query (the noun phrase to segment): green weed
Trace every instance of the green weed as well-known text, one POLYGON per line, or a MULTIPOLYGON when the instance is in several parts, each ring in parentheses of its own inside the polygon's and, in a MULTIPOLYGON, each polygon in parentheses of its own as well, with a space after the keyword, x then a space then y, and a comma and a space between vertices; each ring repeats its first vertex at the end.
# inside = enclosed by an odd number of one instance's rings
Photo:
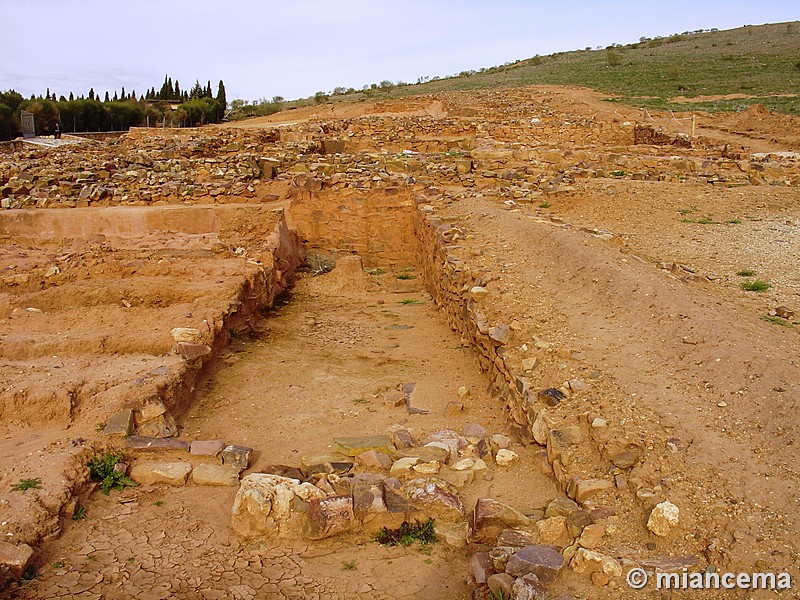
POLYGON ((28 489, 41 489, 42 485, 41 478, 37 477, 38 478, 27 479, 23 479, 18 483, 11 486, 11 491, 24 491, 28 489))
POLYGON ((789 321, 780 317, 767 315, 765 315, 760 317, 763 321, 771 323, 777 325, 785 327, 793 327, 793 324, 789 321))
POLYGON ((100 482, 101 492, 107 495, 113 489, 120 491, 129 486, 133 487, 139 485, 121 472, 114 470, 115 465, 123 459, 123 454, 106 453, 106 454, 96 456, 90 459, 88 463, 91 478, 93 481, 100 482))
POLYGON ((87 515, 87 511, 85 507, 79 505, 72 516, 72 520, 79 521, 85 519, 87 515))
POLYGON ((756 280, 741 283, 741 288, 746 291, 761 292, 765 291, 771 287, 771 284, 760 280, 756 280))
POLYGON ((736 275, 744 277, 751 277, 757 275, 756 271, 748 269, 744 269, 737 272, 736 275))
POLYGON ((382 545, 395 546, 399 545, 404 546, 408 546, 417 541, 423 544, 429 544, 437 541, 435 533, 434 522, 434 518, 429 518, 423 523, 416 519, 414 524, 412 525, 405 521, 396 529, 389 529, 385 526, 375 535, 375 540, 382 545))
POLYGON ((357 570, 357 568, 356 561, 343 561, 342 564, 342 570, 350 571, 357 570))
POLYGON ((416 279, 416 277, 417 276, 406 273, 402 273, 395 276, 395 277, 400 280, 409 280, 416 279))
POLYGON ((407 305, 412 305, 419 304, 423 303, 419 300, 415 299, 403 299, 399 301, 400 304, 407 305))

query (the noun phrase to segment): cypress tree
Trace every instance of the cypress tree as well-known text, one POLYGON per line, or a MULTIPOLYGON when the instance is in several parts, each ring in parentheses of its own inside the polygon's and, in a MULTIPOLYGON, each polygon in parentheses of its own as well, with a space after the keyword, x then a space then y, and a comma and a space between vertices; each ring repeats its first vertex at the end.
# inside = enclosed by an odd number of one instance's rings
POLYGON ((69 96, 69 100, 70 102, 74 101, 74 96, 72 92, 70 92, 69 96))
POLYGON ((95 93, 93 89, 94 88, 90 88, 89 95, 89 99, 91 100, 95 100, 95 93))
POLYGON ((104 102, 110 102, 109 93, 107 90, 105 93, 104 102))

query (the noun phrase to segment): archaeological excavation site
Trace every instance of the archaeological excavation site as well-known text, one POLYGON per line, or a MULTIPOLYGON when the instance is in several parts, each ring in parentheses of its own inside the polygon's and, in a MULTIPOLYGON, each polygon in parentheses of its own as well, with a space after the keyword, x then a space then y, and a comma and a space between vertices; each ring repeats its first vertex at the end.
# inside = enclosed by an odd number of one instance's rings
POLYGON ((588 89, 539 86, 299 108, 264 117, 194 129, 140 128, 108 136, 70 136, 46 146, 18 141, 0 145, 0 597, 17 599, 485 599, 555 600, 680 598, 684 592, 655 589, 656 578, 723 578, 727 574, 773 574, 764 587, 693 591, 698 598, 794 598, 798 586, 800 326, 800 119, 755 107, 739 113, 701 114, 693 121, 610 103, 588 89))

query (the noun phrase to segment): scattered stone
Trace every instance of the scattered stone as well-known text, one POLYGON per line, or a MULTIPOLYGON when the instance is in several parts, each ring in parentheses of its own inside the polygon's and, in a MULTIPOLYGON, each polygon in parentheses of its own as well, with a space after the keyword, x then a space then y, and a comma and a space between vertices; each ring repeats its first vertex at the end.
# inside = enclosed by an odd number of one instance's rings
POLYGON ((537 366, 539 361, 537 357, 529 357, 522 360, 521 364, 523 371, 530 371, 534 370, 537 366))
POLYGON ((537 395, 538 400, 547 406, 553 407, 559 404, 565 397, 563 392, 556 388, 547 388, 539 391, 537 395))
POLYGON ((612 455, 610 461, 616 466, 621 469, 628 469, 634 466, 639 461, 640 452, 638 448, 634 447, 629 447, 619 451, 612 455))
POLYGON ((157 401, 151 401, 144 404, 138 411, 138 420, 140 423, 152 420, 162 415, 166 412, 166 406, 159 400, 157 401))
POLYGON ((470 485, 474 480, 474 471, 470 469, 457 471, 451 469, 443 466, 438 473, 438 477, 444 480, 458 488, 461 488, 470 485))
POLYGON ((316 499, 322 499, 326 496, 320 489, 309 483, 301 483, 294 479, 263 473, 253 473, 243 478, 235 499, 232 511, 232 524, 234 532, 238 535, 248 539, 264 537, 284 537, 298 534, 302 529, 305 522, 305 513, 293 510, 295 496, 307 504, 316 499))
POLYGON ((663 537, 668 535, 672 529, 678 525, 679 521, 679 508, 675 505, 668 501, 665 501, 656 505, 650 515, 647 524, 648 529, 655 534, 663 537))
POLYGON ((579 545, 588 549, 593 549, 601 545, 606 532, 606 527, 602 524, 596 523, 598 524, 588 524, 583 530, 578 541, 579 545))
POLYGON ((584 509, 581 509, 570 512, 567 516, 567 527, 572 537, 579 537, 587 526, 593 524, 593 522, 590 511, 584 509))
POLYGON ((190 453, 193 455, 204 456, 218 456, 226 444, 221 440, 198 440, 191 443, 190 453))
POLYGON ((609 576, 620 577, 622 574, 622 567, 618 560, 604 554, 583 548, 579 548, 575 553, 570 563, 571 568, 579 573, 590 572, 588 573, 601 572, 609 576))
POLYGON ((186 361, 191 361, 207 355, 211 353, 211 349, 209 346, 202 344, 195 344, 184 342, 178 342, 176 345, 178 354, 186 361))
POLYGON ((774 309, 775 315, 781 318, 789 320, 795 316, 795 312, 787 307, 785 306, 779 306, 774 309))
POLYGON ((199 329, 194 328, 176 327, 171 330, 171 335, 175 343, 180 343, 199 344, 202 340, 202 335, 199 329))
POLYGON ((494 445, 499 449, 508 449, 512 441, 509 437, 502 434, 495 434, 490 437, 490 442, 494 445))
POLYGON ((537 576, 533 574, 527 574, 515 580, 512 588, 512 592, 514 600, 547 600, 547 591, 545 587, 537 576))
POLYGON ((463 435, 470 443, 476 444, 482 439, 488 437, 488 431, 482 425, 475 423, 471 423, 464 426, 463 435))
POLYGON ((138 435, 147 437, 162 438, 174 437, 178 435, 178 427, 173 416, 168 413, 164 413, 148 421, 139 424, 136 430, 138 435))
POLYGON ((612 481, 603 479, 588 479, 578 481, 576 485, 574 497, 577 503, 581 504, 590 498, 601 493, 615 489, 615 485, 612 481))
POLYGON ((564 496, 559 496, 549 503, 545 511, 545 518, 549 518, 555 516, 568 516, 572 513, 580 508, 576 502, 564 496))
POLYGON ((26 544, 15 544, 3 541, 0 541, 0 591, 4 590, 8 584, 21 580, 31 562, 34 553, 32 548, 26 544))
POLYGON ((271 474, 294 479, 298 481, 304 481, 304 474, 299 469, 290 466, 277 464, 278 465, 271 465, 263 469, 263 473, 271 474))
POLYGON ((458 394, 459 398, 462 402, 470 398, 471 394, 470 388, 466 386, 460 386, 458 390, 458 394))
POLYGON ((334 438, 333 450, 347 456, 355 457, 362 453, 370 450, 374 450, 388 454, 394 453, 397 450, 391 440, 385 436, 379 435, 377 436, 355 437, 342 437, 334 438))
POLYGON ((343 454, 331 452, 304 456, 301 459, 302 470, 309 476, 319 473, 338 473, 343 474, 349 472, 353 467, 353 460, 343 454))
POLYGON ((107 436, 112 436, 116 435, 127 436, 133 432, 134 424, 134 412, 130 409, 125 409, 114 414, 109 420, 103 432, 107 436))
POLYGON ((204 463, 195 467, 192 471, 192 481, 199 485, 230 486, 234 486, 239 484, 239 475, 240 471, 238 467, 230 465, 209 464, 204 463))
POLYGON ((487 579, 492 575, 496 573, 493 561, 492 560, 487 552, 478 552, 471 557, 469 564, 469 570, 475 583, 481 585, 487 582, 487 579))
POLYGON ((488 296, 489 292, 486 288, 479 286, 473 286, 470 290, 470 295, 473 300, 479 303, 483 302, 488 296))
POLYGON ((163 484, 179 486, 185 485, 192 468, 191 463, 179 461, 181 462, 148 462, 138 463, 133 466, 130 472, 130 477, 139 483, 144 484, 163 484))
POLYGON ((604 428, 608 426, 608 422, 604 419, 599 417, 594 419, 591 423, 591 427, 595 429, 597 429, 604 428))
POLYGON ((463 518, 463 505, 456 489, 450 484, 441 479, 432 477, 412 479, 406 484, 405 495, 407 499, 427 514, 433 513, 436 518, 444 520, 459 520, 463 518))
POLYGON ((393 442, 397 450, 413 447, 416 443, 412 436, 406 429, 401 429, 393 433, 393 442))
POLYGON ((541 544, 557 546, 566 546, 572 543, 572 538, 569 533, 567 526, 567 518, 563 516, 555 516, 549 518, 540 520, 535 523, 535 527, 541 544))
POLYGON ((457 471, 461 471, 468 470, 472 469, 475 463, 475 459, 466 457, 450 465, 450 469, 457 471))
POLYGON ((515 452, 507 449, 500 449, 495 456, 495 461, 498 466, 504 467, 509 466, 518 461, 519 457, 515 452))
POLYGON ((512 598, 512 590, 515 579, 506 573, 496 573, 488 577, 486 582, 490 592, 494 598, 512 598))
POLYGON ((410 475, 414 466, 418 463, 420 459, 416 457, 404 457, 397 460, 390 468, 390 476, 401 479, 410 475))
POLYGON ((369 450, 369 451, 359 454, 358 459, 365 467, 373 469, 387 470, 391 468, 392 464, 392 458, 387 454, 374 450, 369 450))
POLYGON ((425 446, 409 448, 397 451, 393 454, 398 457, 411 457, 416 458, 422 462, 429 462, 436 461, 444 464, 448 459, 450 454, 449 448, 438 445, 425 445, 425 446))
POLYGON ((441 468, 441 464, 437 461, 432 461, 430 462, 418 463, 412 467, 413 471, 421 475, 434 475, 438 474, 441 468))
POLYGON ((503 530, 529 526, 531 520, 520 511, 506 504, 490 498, 479 498, 473 510, 470 514, 468 522, 468 535, 469 541, 494 544, 503 530))
POLYGON ((505 324, 501 324, 489 328, 488 333, 489 337, 495 342, 499 345, 505 345, 509 342, 510 338, 510 327, 505 324))
POLYGON ((531 573, 535 575, 542 582, 546 584, 553 582, 564 567, 565 561, 561 554, 553 546, 533 545, 518 550, 509 560, 505 572, 515 577, 519 577, 531 573))
POLYGON ((253 449, 248 447, 233 445, 228 445, 221 451, 222 463, 225 465, 230 465, 238 467, 241 469, 247 469, 250 463, 250 459, 253 449))
POLYGON ((355 521, 352 495, 340 495, 319 499, 311 499, 309 514, 309 529, 308 536, 312 539, 321 539, 351 530, 355 521))
POLYGON ((449 401, 445 407, 444 412, 444 416, 451 418, 455 417, 461 413, 465 410, 465 406, 463 402, 449 401))

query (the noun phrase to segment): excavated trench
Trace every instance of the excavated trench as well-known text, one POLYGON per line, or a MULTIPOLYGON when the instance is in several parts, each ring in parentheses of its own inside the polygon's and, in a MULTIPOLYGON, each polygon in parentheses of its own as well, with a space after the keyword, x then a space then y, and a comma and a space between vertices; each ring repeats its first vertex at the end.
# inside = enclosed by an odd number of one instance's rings
MULTIPOLYGON (((497 342, 479 331, 469 317, 475 310, 448 262, 446 229, 419 210, 427 198, 392 189, 379 193, 340 195, 311 194, 294 200, 286 216, 278 205, 72 211, 21 211, 3 220, 0 231, 9 249, 1 308, 12 325, 3 337, 0 351, 10 382, 3 395, 5 482, 36 475, 42 479, 43 493, 15 495, 6 506, 21 517, 4 520, 6 540, 37 547, 32 563, 40 575, 9 592, 15 597, 275 597, 470 598, 466 543, 467 517, 478 498, 489 497, 534 511, 559 494, 529 447, 515 443, 498 393, 503 386, 497 342), (247 473, 266 471, 292 475, 332 449, 336 438, 409 435, 420 445, 442 431, 473 432, 445 462, 483 457, 486 468, 460 471, 430 463, 405 477, 438 475, 459 502, 457 511, 424 504, 383 514, 358 514, 349 532, 311 542, 304 527, 262 535, 230 521, 237 488, 201 485, 169 486, 150 483, 106 497, 86 487, 86 472, 79 467, 88 455, 104 447, 122 449, 137 469, 155 462, 216 463, 218 459, 192 455, 169 441, 166 448, 134 448, 138 435, 162 437, 178 431, 178 440, 217 440, 253 449, 247 473), (381 525, 396 526, 409 517, 437 517, 443 542, 433 547, 384 548, 371 541, 381 525), (339 258, 338 267, 325 275, 300 274, 291 290, 282 294, 300 261, 299 239, 289 227, 296 228, 311 257, 339 258), (101 437, 93 430, 130 412, 127 447, 118 437, 101 437), (492 463, 498 440, 522 458, 506 468, 492 463), (49 470, 34 456, 44 443, 49 470), (201 332, 181 340, 174 327, 201 332), (79 521, 70 519, 82 507, 89 517, 79 521)), ((350 459, 362 478, 390 475, 380 464, 350 459)), ((333 476, 317 484, 338 496, 344 489, 333 476)), ((295 506, 291 521, 304 520, 306 508, 295 506)))

